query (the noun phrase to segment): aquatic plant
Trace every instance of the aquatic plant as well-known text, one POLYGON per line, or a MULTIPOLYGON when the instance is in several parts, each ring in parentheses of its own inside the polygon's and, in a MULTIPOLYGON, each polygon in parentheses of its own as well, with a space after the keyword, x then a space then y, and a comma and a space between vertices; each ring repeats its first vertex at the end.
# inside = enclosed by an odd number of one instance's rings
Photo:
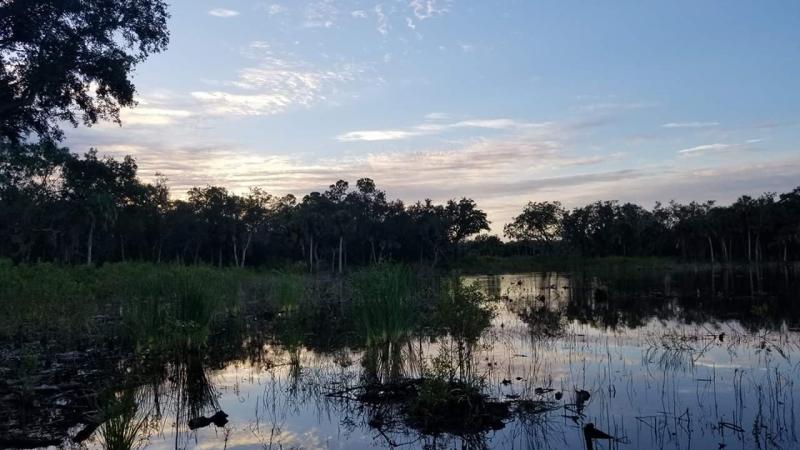
POLYGON ((468 285, 459 277, 451 277, 441 282, 439 291, 432 306, 432 313, 428 319, 428 326, 448 333, 457 338, 462 339, 469 343, 474 343, 491 324, 491 320, 494 316, 494 312, 489 305, 490 299, 484 294, 479 285, 475 283, 468 285))
POLYGON ((104 421, 97 433, 103 448, 107 450, 130 450, 140 447, 146 439, 145 433, 148 424, 149 412, 141 410, 137 397, 133 391, 125 391, 113 397, 103 409, 104 421))
POLYGON ((373 342, 398 342, 410 332, 414 325, 414 301, 413 278, 410 271, 406 266, 398 265, 383 265, 358 271, 351 274, 347 280, 352 293, 352 310, 355 316, 359 318, 361 323, 361 331, 368 345, 373 342))

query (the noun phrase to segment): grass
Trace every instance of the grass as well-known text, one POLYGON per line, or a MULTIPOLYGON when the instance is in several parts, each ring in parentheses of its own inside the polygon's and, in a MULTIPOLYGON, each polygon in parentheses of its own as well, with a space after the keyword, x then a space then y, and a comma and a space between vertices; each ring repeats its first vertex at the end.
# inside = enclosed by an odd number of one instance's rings
POLYGON ((398 342, 414 328, 414 307, 415 299, 414 280, 411 272, 407 267, 399 265, 383 265, 374 268, 357 271, 349 276, 347 281, 352 295, 352 309, 354 316, 358 318, 361 324, 361 330, 367 344, 385 342, 398 342))
POLYGON ((134 392, 126 391, 115 397, 105 408, 105 414, 107 418, 101 426, 98 434, 103 448, 110 450, 130 450, 139 447, 145 437, 143 435, 147 428, 148 414, 142 414, 134 392))
POLYGON ((166 338, 176 330, 189 335, 197 331, 199 339, 218 315, 226 313, 236 314, 247 297, 280 308, 295 304, 302 295, 302 280, 300 275, 277 272, 262 273, 244 269, 221 269, 208 266, 187 266, 167 264, 119 263, 93 267, 45 264, 15 265, 6 260, 0 260, 0 337, 51 334, 79 337, 93 330, 99 316, 120 319, 134 340, 141 341, 166 338))

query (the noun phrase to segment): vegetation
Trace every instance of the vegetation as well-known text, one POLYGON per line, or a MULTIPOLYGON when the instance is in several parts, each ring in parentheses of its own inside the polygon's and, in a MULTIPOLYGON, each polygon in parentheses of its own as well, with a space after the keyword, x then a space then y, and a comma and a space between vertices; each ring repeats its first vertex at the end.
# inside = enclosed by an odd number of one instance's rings
POLYGON ((497 237, 480 235, 469 245, 474 255, 578 255, 586 257, 650 257, 657 256, 714 262, 729 262, 792 261, 800 258, 800 186, 787 194, 766 193, 757 198, 742 196, 729 206, 719 206, 713 201, 682 204, 673 201, 665 205, 658 203, 650 211, 636 204, 603 201, 566 211, 558 202, 529 203, 513 221, 504 228, 506 236, 517 241, 504 245, 497 237))
POLYGON ((339 181, 323 193, 313 192, 298 202, 293 195, 277 197, 255 188, 247 195, 239 196, 217 186, 190 189, 186 200, 171 200, 165 179, 159 179, 154 184, 140 182, 135 161, 130 156, 121 161, 99 157, 95 150, 79 157, 52 143, 34 144, 0 146, 0 234, 9 237, 0 244, 0 255, 21 262, 46 261, 90 264, 130 260, 158 262, 201 263, 229 266, 276 264, 288 261, 302 262, 311 271, 327 269, 341 273, 348 264, 376 264, 387 260, 408 261, 449 259, 470 235, 489 228, 486 216, 470 199, 452 200, 441 206, 428 201, 406 207, 400 200, 391 201, 367 178, 359 180, 353 192, 347 182, 339 181))
POLYGON ((119 108, 134 105, 135 88, 129 77, 135 66, 151 54, 166 49, 169 35, 166 26, 168 16, 166 3, 161 0, 84 0, 80 1, 38 0, 34 1, 0 1, 0 142, 19 142, 34 134, 43 139, 58 139, 63 136, 58 124, 66 122, 76 126, 80 122, 90 125, 102 120, 119 121, 119 108))
POLYGON ((504 229, 512 242, 502 242, 497 236, 474 235, 490 228, 485 214, 471 199, 451 200, 439 205, 429 200, 406 206, 401 200, 389 200, 370 178, 359 179, 353 191, 346 181, 338 181, 323 192, 312 192, 298 201, 293 195, 275 196, 255 187, 246 195, 236 195, 219 186, 193 187, 184 199, 172 199, 165 178, 146 184, 138 178, 135 159, 100 158, 95 150, 79 157, 49 141, 35 144, 0 144, 0 234, 6 237, 0 244, 0 256, 19 262, 97 263, 138 261, 245 266, 300 264, 310 271, 343 272, 347 266, 399 262, 456 263, 460 258, 482 256, 576 256, 667 257, 714 262, 796 260, 800 255, 800 188, 780 195, 769 193, 757 198, 744 196, 729 206, 716 206, 714 202, 656 205, 651 211, 631 203, 600 202, 566 211, 558 202, 531 203, 504 229))

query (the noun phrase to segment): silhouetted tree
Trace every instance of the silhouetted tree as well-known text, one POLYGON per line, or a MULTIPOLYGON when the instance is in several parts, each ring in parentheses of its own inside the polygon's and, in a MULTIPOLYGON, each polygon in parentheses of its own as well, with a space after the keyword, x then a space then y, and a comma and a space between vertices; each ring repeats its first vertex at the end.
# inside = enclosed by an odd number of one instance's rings
POLYGON ((163 0, 12 0, 0 2, 0 140, 18 142, 32 132, 44 138, 59 139, 62 135, 58 123, 66 121, 76 126, 80 121, 89 126, 99 120, 119 121, 119 108, 133 105, 135 88, 129 77, 134 67, 149 55, 164 50, 168 44, 167 7, 163 0))
POLYGON ((504 229, 504 233, 507 237, 519 241, 531 243, 543 243, 551 251, 553 241, 561 237, 561 230, 563 218, 565 212, 559 202, 529 202, 525 207, 520 215, 516 216, 511 223, 505 225, 504 229))

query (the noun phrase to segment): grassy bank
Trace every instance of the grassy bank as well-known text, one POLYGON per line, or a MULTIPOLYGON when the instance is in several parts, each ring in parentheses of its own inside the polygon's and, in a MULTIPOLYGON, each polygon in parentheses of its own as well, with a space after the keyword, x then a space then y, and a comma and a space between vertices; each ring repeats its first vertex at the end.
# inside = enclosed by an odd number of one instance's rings
POLYGON ((68 331, 79 334, 106 316, 124 316, 129 327, 145 326, 147 322, 164 322, 167 318, 173 323, 206 323, 218 312, 228 308, 236 308, 240 299, 241 287, 249 280, 257 280, 261 275, 253 271, 237 269, 221 269, 205 266, 156 265, 152 264, 130 263, 109 264, 97 267, 46 264, 14 265, 7 261, 0 261, 0 334, 7 336, 32 331, 68 331))
POLYGON ((26 340, 38 335, 79 336, 97 333, 111 321, 113 328, 122 327, 118 334, 145 346, 161 340, 168 345, 176 339, 204 342, 216 318, 246 316, 280 322, 279 334, 296 334, 297 341, 310 330, 330 329, 321 335, 339 336, 338 329, 347 329, 358 342, 380 341, 404 334, 417 327, 426 316, 423 312, 439 307, 441 298, 447 297, 449 283, 441 283, 438 274, 401 265, 381 265, 356 269, 340 277, 328 274, 312 275, 287 271, 262 271, 250 269, 139 263, 117 263, 94 267, 49 264, 15 265, 7 261, 0 261, 0 339, 14 337, 26 340))

